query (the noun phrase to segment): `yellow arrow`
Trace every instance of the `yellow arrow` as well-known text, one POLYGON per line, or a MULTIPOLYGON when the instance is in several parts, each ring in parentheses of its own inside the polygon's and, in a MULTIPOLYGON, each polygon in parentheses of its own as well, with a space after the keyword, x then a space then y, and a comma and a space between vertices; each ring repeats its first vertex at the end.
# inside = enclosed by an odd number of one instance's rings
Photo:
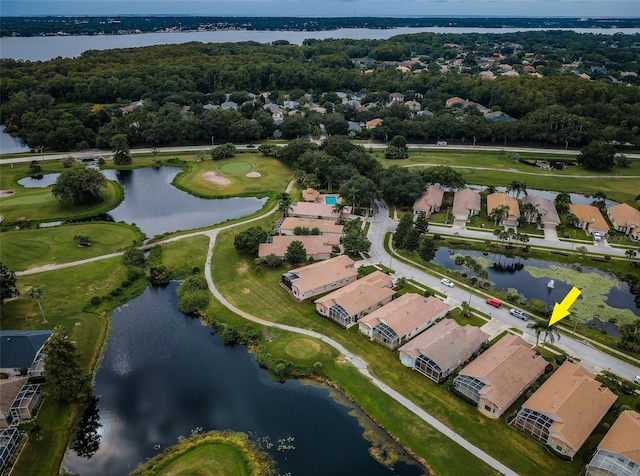
POLYGON ((549 327, 570 314, 568 309, 571 306, 581 293, 580 289, 573 287, 570 291, 565 297, 560 304, 555 303, 551 318, 549 323, 549 327))

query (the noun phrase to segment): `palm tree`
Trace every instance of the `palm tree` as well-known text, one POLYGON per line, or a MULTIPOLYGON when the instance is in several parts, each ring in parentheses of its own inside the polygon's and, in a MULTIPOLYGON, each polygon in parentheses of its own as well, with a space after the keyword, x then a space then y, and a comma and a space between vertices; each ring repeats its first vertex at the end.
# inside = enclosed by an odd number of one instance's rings
POLYGON ((535 347, 537 348, 538 346, 540 334, 541 334, 545 331, 548 326, 547 326, 546 322, 542 321, 533 321, 533 322, 528 323, 527 328, 531 329, 535 332, 536 338, 536 342, 535 347))
POLYGON ((491 210, 489 217, 493 220, 495 225, 498 226, 500 222, 508 218, 509 209, 508 205, 501 205, 491 210))
POLYGON ((502 232, 503 231, 499 228, 495 228, 493 232, 493 233, 496 237, 496 244, 498 243, 499 237, 502 232))
POLYGON ((547 340, 552 344, 561 337, 559 332, 556 327, 556 324, 551 326, 547 326, 544 330, 544 337, 542 346, 541 351, 543 351, 547 340))
POLYGON ((563 213, 568 211, 571 200, 570 193, 562 192, 557 194, 556 198, 554 199, 554 203, 559 213, 563 213))
POLYGON ((42 286, 33 286, 27 291, 27 295, 33 299, 35 299, 37 303, 41 313, 43 321, 46 325, 47 321, 43 309, 41 305, 40 300, 43 296, 45 292, 45 288, 42 286))
POLYGON ((346 204, 341 201, 337 201, 332 208, 332 213, 337 213, 339 222, 342 224, 343 220, 342 214, 346 206, 346 204))
POLYGON ((276 199, 278 202, 278 211, 284 212, 283 213, 286 218, 291 207, 291 202, 292 204, 291 198, 289 193, 284 192, 277 195, 276 199))
POLYGON ((523 203, 520 208, 520 212, 522 216, 524 216, 529 223, 533 223, 539 221, 540 215, 538 208, 534 204, 530 203, 523 203))
POLYGON ((506 192, 507 194, 511 192, 514 192, 514 197, 517 199, 522 192, 526 197, 527 193, 527 190, 526 183, 517 181, 512 181, 507 185, 506 192))

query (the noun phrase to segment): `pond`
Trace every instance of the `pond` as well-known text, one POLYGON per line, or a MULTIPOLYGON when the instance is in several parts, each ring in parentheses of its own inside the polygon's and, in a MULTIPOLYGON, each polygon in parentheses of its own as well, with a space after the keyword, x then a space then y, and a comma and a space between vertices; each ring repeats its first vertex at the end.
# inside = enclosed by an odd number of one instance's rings
MULTIPOLYGON (((541 196, 552 201, 553 202, 559 192, 548 191, 544 190, 532 189, 527 188, 527 194, 541 196)), ((592 197, 576 193, 569 193, 571 199, 571 203, 576 204, 591 204, 594 200, 592 197)), ((486 186, 474 185, 469 185, 468 188, 478 191, 482 191, 488 188, 486 186)), ((606 199, 605 202, 607 207, 613 206, 619 204, 615 200, 606 199)), ((497 192, 507 193, 506 192, 507 187, 501 186, 494 187, 497 192)), ((524 198, 521 194, 519 198, 524 198)))
MULTIPOLYGON (((487 260, 488 280, 493 283, 492 287, 506 292, 510 288, 515 288, 527 299, 540 299, 550 307, 563 299, 574 285, 585 290, 574 307, 579 314, 580 322, 586 322, 598 316, 602 322, 614 316, 625 316, 633 319, 633 315, 640 316, 640 310, 635 304, 635 299, 627 283, 621 282, 612 275, 595 268, 584 265, 581 272, 574 271, 571 266, 563 263, 534 259, 510 258, 504 255, 490 253, 486 255, 478 251, 456 250, 441 246, 437 252, 433 262, 452 270, 465 270, 454 264, 454 255, 457 253, 487 260), (554 279, 554 288, 548 287, 550 279, 554 279), (594 285, 597 289, 591 289, 590 284, 594 285)), ((611 335, 617 336, 617 327, 610 325, 604 326, 611 335)))
MULTIPOLYGON (((203 431, 231 429, 248 433, 265 448, 268 441, 274 445, 266 450, 278 461, 279 473, 304 476, 344 475, 417 476, 424 472, 397 447, 390 449, 403 455, 392 472, 369 455, 371 444, 363 438, 362 415, 356 417, 350 403, 334 401, 328 388, 295 380, 279 383, 273 382, 255 361, 255 357, 244 346, 227 347, 209 328, 177 311, 177 282, 164 287, 150 287, 139 297, 114 312, 112 330, 104 360, 97 374, 94 388, 98 399, 100 447, 90 459, 81 458, 70 449, 65 462, 68 470, 87 476, 108 474, 113 476, 126 475, 139 464, 175 443, 180 435, 187 436, 198 427, 203 431), (282 448, 281 440, 293 448, 282 448)), ((394 443, 384 434, 386 446, 394 443)))
POLYGON ((5 126, 0 124, 0 154, 15 153, 29 152, 30 148, 23 142, 18 138, 12 136, 5 131, 5 126))
MULTIPOLYGON (((203 227, 248 215, 257 211, 266 203, 267 198, 239 197, 216 199, 205 199, 193 196, 174 187, 171 183, 173 179, 181 169, 177 167, 160 167, 158 168, 142 168, 130 170, 103 170, 104 175, 110 180, 117 181, 125 190, 125 199, 119 206, 105 214, 92 218, 107 221, 123 222, 137 225, 148 237, 167 232, 203 227)), ((59 174, 46 174, 41 180, 28 177, 22 179, 18 182, 25 187, 40 187, 53 184, 59 174)), ((48 225, 57 225, 61 222, 53 222, 48 225)))

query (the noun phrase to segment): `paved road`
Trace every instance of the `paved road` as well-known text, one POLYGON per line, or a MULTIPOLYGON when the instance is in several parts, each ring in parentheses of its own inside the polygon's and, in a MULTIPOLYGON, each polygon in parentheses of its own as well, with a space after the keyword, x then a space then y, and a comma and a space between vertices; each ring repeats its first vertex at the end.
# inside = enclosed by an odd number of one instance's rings
MULTIPOLYGON (((498 152, 500 151, 520 153, 530 153, 575 156, 579 155, 580 151, 572 150, 537 148, 515 147, 483 146, 474 146, 456 145, 440 146, 428 144, 407 144, 409 150, 448 150, 498 152)), ((33 160, 59 160, 65 157, 70 156, 78 159, 103 157, 110 158, 113 153, 109 150, 89 150, 91 151, 44 154, 36 156, 9 158, 2 158, 0 154, 0 163, 12 163, 29 162, 33 160)), ((160 153, 198 152, 203 151, 207 152, 211 150, 211 145, 206 145, 202 146, 191 146, 159 147, 155 149, 160 153)), ((147 154, 152 154, 152 148, 137 148, 130 151, 130 155, 147 154)), ((388 144, 380 143, 370 143, 368 144, 361 144, 367 148, 380 149, 385 149, 388 144)), ((244 145, 236 145, 237 150, 256 150, 255 148, 244 145)), ((636 159, 640 158, 640 154, 634 153, 627 153, 627 157, 636 159)), ((276 145, 283 146, 287 144, 282 143, 276 145)))
MULTIPOLYGON (((517 328, 523 331, 524 338, 531 343, 535 343, 535 335, 532 330, 526 327, 527 323, 511 316, 507 309, 497 309, 485 303, 487 296, 458 282, 454 288, 450 288, 441 284, 440 277, 425 269, 418 269, 398 260, 384 249, 383 242, 386 233, 395 229, 396 221, 389 217, 387 208, 383 202, 375 201, 375 208, 376 212, 369 229, 368 236, 372 244, 370 252, 372 261, 388 266, 396 272, 395 276, 410 278, 445 294, 454 305, 463 301, 469 301, 472 307, 487 314, 511 327, 517 328)), ((619 376, 629 380, 640 373, 640 359, 637 366, 629 364, 597 349, 586 339, 580 336, 575 339, 568 335, 563 334, 560 340, 552 344, 570 355, 580 358, 585 365, 596 371, 609 370, 619 376)), ((452 233, 452 228, 444 228, 442 233, 452 233)), ((436 227, 430 226, 430 231, 435 231, 436 227)))

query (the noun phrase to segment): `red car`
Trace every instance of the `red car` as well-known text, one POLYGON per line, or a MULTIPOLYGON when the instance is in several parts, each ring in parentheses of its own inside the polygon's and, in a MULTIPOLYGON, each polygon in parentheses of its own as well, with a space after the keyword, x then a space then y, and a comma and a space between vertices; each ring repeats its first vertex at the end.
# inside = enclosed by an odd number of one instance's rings
POLYGON ((501 306, 501 301, 495 298, 491 298, 486 301, 487 303, 488 304, 497 308, 500 308, 501 306))

